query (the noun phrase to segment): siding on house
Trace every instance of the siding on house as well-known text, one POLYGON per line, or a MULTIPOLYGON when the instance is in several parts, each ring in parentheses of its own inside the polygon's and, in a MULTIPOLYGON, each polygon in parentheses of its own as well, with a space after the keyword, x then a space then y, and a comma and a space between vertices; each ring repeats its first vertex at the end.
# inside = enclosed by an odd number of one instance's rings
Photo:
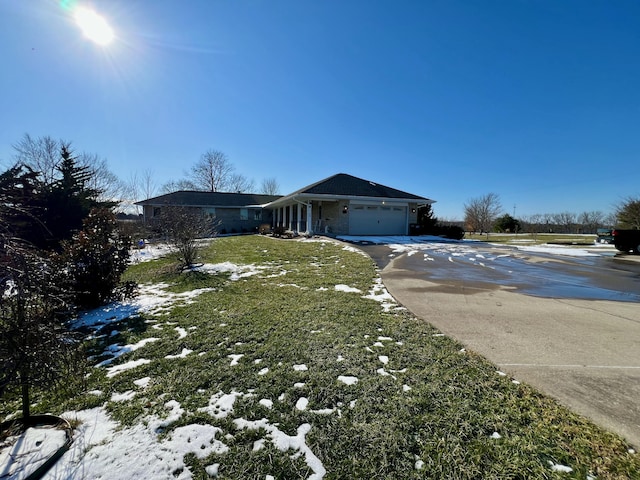
POLYGON ((143 213, 145 221, 151 221, 156 217, 160 215, 163 207, 172 206, 178 206, 197 209, 214 217, 218 224, 217 229, 218 233, 236 233, 255 232, 263 223, 271 224, 273 219, 272 212, 263 208, 264 205, 281 197, 281 196, 220 192, 184 191, 178 191, 138 202, 135 204, 143 206, 143 213))

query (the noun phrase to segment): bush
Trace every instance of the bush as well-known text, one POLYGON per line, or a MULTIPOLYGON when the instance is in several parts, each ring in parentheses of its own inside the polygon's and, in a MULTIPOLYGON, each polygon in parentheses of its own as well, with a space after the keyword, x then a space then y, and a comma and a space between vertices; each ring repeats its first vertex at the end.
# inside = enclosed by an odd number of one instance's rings
POLYGON ((84 221, 82 230, 73 236, 71 240, 63 242, 63 252, 57 257, 59 265, 67 274, 68 282, 67 286, 74 296, 74 303, 78 306, 86 308, 93 308, 103 304, 119 296, 122 291, 120 287, 120 277, 128 266, 131 241, 129 237, 120 234, 114 214, 109 209, 94 209, 84 221))
POLYGON ((202 238, 208 238, 216 236, 216 229, 219 223, 212 217, 202 212, 201 210, 178 206, 167 206, 162 208, 159 220, 159 228, 170 244, 176 249, 178 258, 182 268, 188 268, 194 264, 198 256, 198 246, 196 240, 202 238))
POLYGON ((440 231, 440 235, 450 239, 460 240, 464 238, 465 232, 463 228, 459 226, 455 225, 450 225, 446 226, 440 226, 438 227, 440 231))
POLYGON ((425 235, 429 235, 438 236, 450 239, 460 240, 464 237, 465 233, 464 229, 462 227, 455 225, 437 225, 432 227, 427 230, 420 233, 420 234, 425 235))

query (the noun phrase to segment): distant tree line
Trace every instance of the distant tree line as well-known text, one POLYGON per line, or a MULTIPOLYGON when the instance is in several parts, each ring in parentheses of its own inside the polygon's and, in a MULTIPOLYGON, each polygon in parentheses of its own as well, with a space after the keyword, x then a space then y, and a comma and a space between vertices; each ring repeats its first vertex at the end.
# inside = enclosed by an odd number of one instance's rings
POLYGON ((503 211, 499 196, 493 192, 482 196, 468 200, 464 205, 465 218, 461 225, 466 231, 477 233, 487 233, 491 232, 506 233, 515 233, 519 232, 536 233, 595 234, 598 228, 629 228, 636 229, 640 228, 640 198, 629 197, 621 202, 614 213, 607 213, 600 211, 587 211, 577 214, 569 211, 554 213, 535 214, 515 218, 503 211))

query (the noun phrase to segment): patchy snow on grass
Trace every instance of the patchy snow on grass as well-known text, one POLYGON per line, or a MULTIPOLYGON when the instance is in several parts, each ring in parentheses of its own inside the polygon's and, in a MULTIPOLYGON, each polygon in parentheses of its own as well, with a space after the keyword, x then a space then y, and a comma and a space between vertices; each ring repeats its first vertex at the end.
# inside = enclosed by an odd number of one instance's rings
POLYGON ((209 274, 229 273, 231 274, 229 278, 232 282, 258 274, 269 268, 265 266, 256 266, 255 264, 245 265, 239 265, 229 262, 222 262, 224 263, 212 264, 205 264, 193 267, 190 271, 196 271, 209 274))
POLYGON ((143 339, 135 344, 131 344, 122 346, 116 344, 110 345, 106 348, 103 354, 107 354, 112 355, 112 357, 96 364, 95 367, 100 367, 105 366, 109 364, 119 357, 123 355, 137 350, 143 347, 148 343, 151 343, 160 340, 159 338, 151 337, 149 338, 143 339))
POLYGON ((226 356, 231 359, 230 367, 231 365, 232 367, 238 365, 239 361, 244 355, 245 354, 231 354, 226 356))
POLYGON ((390 308, 399 307, 396 301, 392 295, 390 295, 384 286, 380 277, 376 278, 373 286, 367 295, 363 296, 363 298, 371 299, 380 303, 383 308, 386 313, 392 309, 390 308))
POLYGON ((184 358, 188 355, 194 352, 192 350, 185 348, 183 348, 180 354, 174 355, 167 355, 163 358, 169 359, 173 359, 184 358))
POLYGON ((293 368, 295 371, 307 371, 308 369, 308 367, 304 364, 295 364, 294 363, 293 368))
POLYGON ((71 322, 71 327, 75 329, 86 327, 93 328, 107 324, 117 322, 144 313, 155 315, 168 314, 175 304, 192 304, 198 296, 204 293, 216 290, 212 288, 197 289, 181 293, 168 292, 169 285, 163 282, 155 284, 145 284, 139 285, 136 298, 122 302, 114 302, 103 307, 80 314, 77 319, 71 322))
POLYGON ((208 406, 197 409, 200 412, 204 412, 217 419, 226 418, 233 410, 233 406, 237 398, 251 396, 251 394, 244 394, 234 390, 229 394, 225 394, 224 392, 220 391, 210 397, 208 406))
POLYGON ((130 252, 129 262, 133 264, 154 260, 165 256, 172 253, 176 252, 176 249, 166 244, 160 243, 156 244, 156 243, 151 244, 147 242, 143 249, 132 249, 130 252))
POLYGON ((358 382, 358 378, 354 376, 345 376, 341 375, 336 379, 341 382, 347 385, 353 385, 357 383, 358 382))
POLYGON ((121 402, 128 401, 134 398, 136 394, 136 392, 131 390, 129 390, 123 393, 112 393, 111 399, 109 399, 113 402, 121 402))
POLYGON ((308 405, 309 401, 308 399, 304 397, 300 397, 296 403, 295 408, 298 410, 302 411, 306 410, 308 405))
POLYGON ((138 359, 140 360, 135 360, 127 362, 123 364, 118 365, 107 368, 107 377, 111 378, 124 371, 136 368, 142 365, 151 363, 151 361, 147 359, 138 359))
POLYGON ((306 465, 313 471, 312 475, 308 477, 308 480, 321 480, 326 475, 326 471, 320 459, 314 454, 306 443, 306 435, 311 429, 311 425, 307 423, 300 425, 297 430, 297 435, 290 436, 281 431, 274 425, 272 425, 265 419, 254 421, 250 421, 243 419, 235 419, 233 422, 238 430, 248 429, 249 430, 258 430, 262 429, 267 432, 267 437, 277 449, 284 451, 293 450, 297 451, 304 456, 306 465))
POLYGON ((557 464, 551 461, 548 461, 549 464, 552 471, 557 472, 568 473, 570 473, 574 470, 570 467, 564 465, 558 464, 557 464))
POLYGON ((149 377, 143 377, 143 378, 136 380, 133 381, 133 383, 137 386, 141 388, 146 388, 149 384, 151 380, 151 378, 149 377))
POLYGON ((342 284, 337 284, 339 285, 335 285, 334 290, 339 291, 351 293, 362 293, 361 290, 357 289, 357 288, 342 284))
POLYGON ((221 454, 228 451, 228 447, 216 438, 222 429, 209 425, 188 425, 177 428, 160 441, 154 427, 158 422, 157 417, 148 417, 146 422, 141 422, 130 428, 118 428, 118 424, 111 419, 102 406, 93 409, 76 412, 66 412, 63 417, 79 421, 72 446, 43 478, 47 480, 79 480, 87 478, 89 473, 91 478, 174 478, 180 480, 187 480, 193 478, 183 459, 185 455, 192 453, 201 459, 215 453, 221 454))

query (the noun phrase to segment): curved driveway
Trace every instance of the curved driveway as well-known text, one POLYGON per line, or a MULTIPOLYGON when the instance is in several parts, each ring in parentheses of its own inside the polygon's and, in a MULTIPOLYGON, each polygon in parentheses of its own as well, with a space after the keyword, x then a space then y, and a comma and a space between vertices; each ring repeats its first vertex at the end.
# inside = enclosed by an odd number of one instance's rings
POLYGON ((514 378, 532 385, 604 427, 624 437, 636 447, 640 446, 640 303, 640 263, 613 258, 613 253, 601 260, 546 255, 465 242, 457 244, 381 245, 358 245, 379 264, 383 281, 390 294, 413 313, 492 361, 514 378))

